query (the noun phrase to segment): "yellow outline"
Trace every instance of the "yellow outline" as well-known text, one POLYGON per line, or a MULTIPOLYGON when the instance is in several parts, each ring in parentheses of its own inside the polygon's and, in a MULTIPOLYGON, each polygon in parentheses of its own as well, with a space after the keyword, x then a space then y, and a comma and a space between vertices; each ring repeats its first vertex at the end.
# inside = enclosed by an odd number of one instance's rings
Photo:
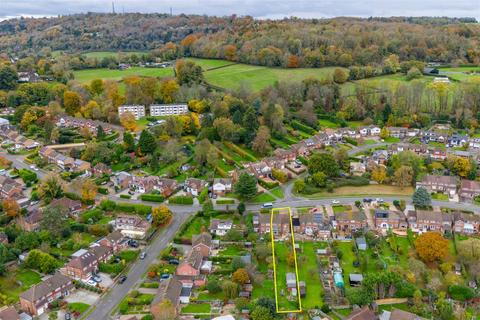
POLYGON ((303 312, 302 307, 300 291, 298 271, 296 252, 294 237, 294 232, 292 218, 291 207, 285 207, 283 208, 274 208, 271 210, 270 229, 272 250, 272 254, 274 277, 274 289, 276 305, 276 313, 298 313, 303 312), (277 281, 276 272, 275 251, 274 246, 275 246, 274 242, 273 225, 273 216, 275 211, 284 210, 288 210, 289 217, 290 223, 290 227, 294 257, 297 288, 297 293, 299 306, 299 310, 279 310, 278 304, 277 281))

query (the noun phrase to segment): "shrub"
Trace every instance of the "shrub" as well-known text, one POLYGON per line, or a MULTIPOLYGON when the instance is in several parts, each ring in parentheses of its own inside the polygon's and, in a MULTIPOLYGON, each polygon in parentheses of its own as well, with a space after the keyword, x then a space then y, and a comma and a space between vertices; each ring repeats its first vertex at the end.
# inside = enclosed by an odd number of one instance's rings
POLYGON ((193 198, 190 196, 177 196, 169 198, 169 203, 187 205, 192 205, 193 203, 193 198))
POLYGON ((98 192, 99 193, 105 195, 107 195, 109 193, 107 188, 99 187, 97 188, 98 192))
POLYGON ((112 211, 115 210, 116 206, 116 203, 114 201, 110 200, 102 200, 99 206, 102 210, 108 211, 112 211))
POLYGON ((218 204, 233 204, 236 202, 232 199, 220 199, 215 202, 218 204))
POLYGON ((164 197, 162 195, 154 194, 142 194, 140 197, 141 200, 144 201, 158 202, 162 202, 164 201, 164 197))
POLYGON ((121 197, 119 198, 127 199, 131 199, 131 195, 123 194, 119 196, 121 197))
POLYGON ((279 182, 268 182, 261 179, 258 179, 258 183, 263 187, 270 190, 271 189, 275 188, 275 187, 279 186, 279 182))
POLYGON ((203 204, 204 203, 208 196, 208 187, 205 187, 200 193, 197 198, 198 198, 200 204, 203 204))

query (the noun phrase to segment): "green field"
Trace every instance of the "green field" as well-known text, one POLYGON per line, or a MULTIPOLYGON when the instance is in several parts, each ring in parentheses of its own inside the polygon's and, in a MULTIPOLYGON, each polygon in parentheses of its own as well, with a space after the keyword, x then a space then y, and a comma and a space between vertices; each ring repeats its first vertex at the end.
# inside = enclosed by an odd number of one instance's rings
POLYGON ((136 75, 140 76, 155 77, 173 77, 173 68, 150 68, 136 67, 132 67, 126 70, 112 69, 108 69, 104 68, 100 69, 89 69, 74 71, 74 77, 77 81, 82 82, 88 82, 94 79, 114 80, 115 81, 121 80, 124 77, 136 75))
POLYGON ((463 82, 474 81, 480 81, 480 66, 474 67, 476 66, 471 66, 473 67, 459 67, 443 68, 439 68, 440 72, 441 75, 445 75, 452 79, 463 82))
POLYGON ((234 62, 233 62, 225 60, 209 59, 190 58, 186 60, 195 62, 198 65, 205 71, 206 71, 212 68, 216 68, 232 64, 236 63, 234 62))
POLYGON ((81 54, 84 55, 89 58, 93 58, 102 59, 106 57, 117 57, 120 55, 131 55, 135 54, 140 56, 141 55, 149 53, 145 51, 133 51, 129 52, 123 51, 116 52, 108 51, 95 51, 93 52, 86 52, 81 54))
MULTIPOLYGON (((291 69, 275 68, 242 64, 235 64, 223 68, 207 71, 204 74, 207 81, 211 84, 229 89, 235 89, 239 87, 242 82, 256 91, 260 90, 273 84, 278 81, 300 81, 310 77, 321 79, 331 78, 335 67, 319 68, 303 68, 291 69)), ((205 70, 212 68, 230 64, 232 62, 221 60, 195 59, 190 59, 201 66, 205 70)))

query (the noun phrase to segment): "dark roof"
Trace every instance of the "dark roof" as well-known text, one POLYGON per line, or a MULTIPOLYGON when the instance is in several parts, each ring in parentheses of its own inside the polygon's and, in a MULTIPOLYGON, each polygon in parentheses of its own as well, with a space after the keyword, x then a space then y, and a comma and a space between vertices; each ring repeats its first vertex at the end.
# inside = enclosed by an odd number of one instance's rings
POLYGON ((65 285, 66 285, 72 281, 69 278, 59 273, 56 273, 51 277, 45 280, 38 284, 34 285, 28 290, 20 294, 20 297, 31 302, 37 301, 48 294, 65 285))
POLYGON ((97 260, 96 256, 92 252, 88 251, 83 254, 71 260, 67 263, 67 266, 83 270, 83 269, 88 267, 89 265, 97 260))
POLYGON ((6 306, 1 308, 0 309, 0 319, 3 320, 16 320, 20 319, 19 315, 15 308, 12 306, 6 306))
POLYGON ((203 244, 209 247, 211 247, 212 237, 209 233, 205 232, 201 233, 202 234, 192 236, 192 246, 194 247, 200 244, 203 244))
POLYGON ((157 293, 151 304, 154 305, 166 299, 170 300, 174 306, 177 306, 182 289, 182 283, 175 278, 171 278, 164 281, 160 282, 159 289, 158 287, 157 293))
POLYGON ((110 248, 109 248, 105 246, 101 245, 99 246, 91 247, 89 251, 94 255, 97 260, 101 258, 106 254, 110 252, 110 248))
POLYGON ((124 238, 124 236, 121 232, 117 230, 117 231, 112 232, 104 238, 111 242, 116 242, 124 238))
POLYGON ((196 250, 192 250, 189 255, 186 259, 185 262, 189 264, 196 269, 200 269, 202 263, 203 257, 203 256, 201 252, 196 250))
POLYGON ((347 317, 346 316, 345 320, 376 320, 378 319, 374 312, 367 307, 363 307, 363 308, 355 310, 347 317))

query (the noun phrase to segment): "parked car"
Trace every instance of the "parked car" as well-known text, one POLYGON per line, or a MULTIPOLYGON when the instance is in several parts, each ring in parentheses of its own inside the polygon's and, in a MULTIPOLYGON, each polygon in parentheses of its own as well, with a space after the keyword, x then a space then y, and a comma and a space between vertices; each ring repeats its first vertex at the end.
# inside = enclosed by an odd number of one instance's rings
POLYGON ((113 261, 115 263, 119 263, 121 260, 122 259, 118 256, 116 256, 113 261))
POLYGON ((335 204, 339 204, 341 203, 337 200, 332 200, 332 204, 337 205, 335 204))
POLYGON ((146 255, 146 252, 141 252, 140 257, 141 260, 145 259, 146 255))
POLYGON ((262 206, 262 208, 273 208, 273 203, 269 203, 271 202, 267 203, 264 203, 262 206))
POLYGON ((118 282, 121 284, 122 284, 126 281, 127 277, 126 275, 122 275, 122 277, 121 275, 118 282))
POLYGON ((381 203, 383 203, 385 201, 381 198, 376 198, 376 202, 381 203))
POLYGON ((70 313, 65 313, 64 318, 66 320, 71 320, 72 318, 70 313))
POLYGON ((101 277, 97 275, 96 275, 92 277, 93 281, 97 282, 98 283, 102 281, 101 277))
POLYGON ((90 279, 85 281, 84 281, 87 285, 95 287, 96 285, 97 287, 97 282, 93 281, 95 280, 90 279))
POLYGON ((169 279, 170 278, 170 274, 166 273, 162 273, 160 278, 163 279, 169 279))
POLYGON ((176 265, 180 264, 179 263, 179 260, 177 259, 170 259, 169 262, 169 264, 176 265))
POLYGON ((370 203, 374 200, 370 198, 365 198, 364 197, 363 202, 370 203))

